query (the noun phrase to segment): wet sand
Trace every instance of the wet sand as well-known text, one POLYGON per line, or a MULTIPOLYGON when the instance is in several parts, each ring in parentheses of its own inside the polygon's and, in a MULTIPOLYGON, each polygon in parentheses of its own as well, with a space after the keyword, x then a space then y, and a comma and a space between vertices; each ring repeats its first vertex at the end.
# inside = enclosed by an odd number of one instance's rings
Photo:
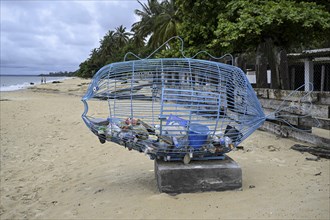
POLYGON ((1 191, 0 219, 84 219, 213 219, 248 219, 330 219, 330 211, 330 160, 324 159, 317 161, 305 160, 313 155, 307 153, 302 154, 289 148, 297 142, 290 139, 281 138, 265 132, 257 131, 241 144, 245 148, 228 154, 242 166, 243 178, 243 188, 239 191, 213 192, 171 195, 158 192, 154 175, 153 162, 143 154, 133 151, 129 151, 123 147, 113 143, 100 144, 96 136, 89 131, 80 117, 83 111, 83 104, 80 100, 90 81, 76 78, 57 84, 47 84, 20 91, 1 93, 0 98, 1 191))

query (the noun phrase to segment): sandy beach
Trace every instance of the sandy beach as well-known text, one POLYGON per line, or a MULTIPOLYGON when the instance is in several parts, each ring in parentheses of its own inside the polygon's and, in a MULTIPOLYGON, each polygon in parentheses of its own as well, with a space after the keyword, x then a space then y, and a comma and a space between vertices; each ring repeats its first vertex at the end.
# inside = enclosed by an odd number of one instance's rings
POLYGON ((80 100, 86 89, 90 80, 75 78, 56 84, 45 84, 19 91, 1 93, 0 107, 1 183, 1 192, 0 219, 174 219, 330 219, 330 160, 309 161, 305 159, 313 155, 290 150, 291 146, 299 142, 291 139, 281 138, 263 131, 257 131, 241 144, 245 149, 228 153, 242 168, 243 176, 243 188, 238 191, 212 192, 171 195, 158 192, 154 172, 154 162, 144 155, 135 151, 129 151, 123 147, 113 143, 100 144, 96 136, 89 131, 82 120, 83 104, 80 100))

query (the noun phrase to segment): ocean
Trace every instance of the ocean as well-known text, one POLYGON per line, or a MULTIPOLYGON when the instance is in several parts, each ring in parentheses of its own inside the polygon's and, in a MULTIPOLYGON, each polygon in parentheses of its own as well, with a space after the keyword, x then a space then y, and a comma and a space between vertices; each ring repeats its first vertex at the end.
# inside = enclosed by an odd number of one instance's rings
MULTIPOLYGON (((7 91, 13 91, 27 88, 28 87, 41 84, 41 76, 37 76, 15 75, 0 75, 0 92, 7 91), (30 84, 34 83, 33 84, 33 85, 30 84)), ((54 81, 62 81, 66 79, 68 79, 71 77, 52 77, 46 76, 46 83, 50 83, 54 81)))

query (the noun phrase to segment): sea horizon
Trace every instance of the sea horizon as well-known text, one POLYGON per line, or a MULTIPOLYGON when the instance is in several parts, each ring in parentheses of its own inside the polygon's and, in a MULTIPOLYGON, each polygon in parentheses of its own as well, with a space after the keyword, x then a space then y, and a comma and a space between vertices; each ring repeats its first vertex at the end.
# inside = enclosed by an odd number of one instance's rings
POLYGON ((51 83, 54 81, 63 81, 63 80, 71 78, 72 77, 60 76, 56 76, 46 75, 42 76, 38 75, 19 75, 8 74, 4 75, 0 75, 0 92, 16 91, 18 90, 25 89, 32 86, 39 85, 41 84, 42 77, 46 79, 46 83, 51 83))
MULTIPOLYGON (((39 74, 38 75, 30 74, 0 74, 0 76, 29 76, 44 77, 62 77, 62 76, 47 75, 43 75, 39 74)), ((67 77, 68 76, 63 76, 63 77, 67 77)))

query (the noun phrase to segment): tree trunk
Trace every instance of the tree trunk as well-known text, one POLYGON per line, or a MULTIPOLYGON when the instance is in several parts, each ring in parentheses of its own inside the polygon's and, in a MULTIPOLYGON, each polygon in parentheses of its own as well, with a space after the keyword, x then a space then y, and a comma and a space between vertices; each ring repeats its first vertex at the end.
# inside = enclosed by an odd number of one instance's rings
POLYGON ((266 47, 265 43, 260 43, 257 48, 256 59, 256 78, 257 88, 268 88, 267 79, 267 62, 266 51, 266 47))
POLYGON ((277 46, 276 48, 272 39, 266 39, 266 46, 267 56, 269 64, 271 71, 271 84, 270 88, 273 89, 280 89, 280 79, 279 68, 278 60, 276 54, 278 54, 278 50, 277 46))
POLYGON ((266 41, 267 55, 271 72, 271 88, 274 89, 280 89, 289 90, 290 88, 290 82, 288 70, 288 65, 287 54, 286 50, 275 45, 272 39, 267 39, 266 41))
POLYGON ((244 73, 246 73, 246 60, 244 56, 244 54, 240 54, 236 57, 235 58, 235 66, 236 66, 243 70, 244 73))
POLYGON ((287 53, 285 49, 282 49, 277 56, 279 60, 278 61, 279 65, 280 81, 280 88, 285 90, 289 90, 290 88, 290 81, 288 67, 287 53))

